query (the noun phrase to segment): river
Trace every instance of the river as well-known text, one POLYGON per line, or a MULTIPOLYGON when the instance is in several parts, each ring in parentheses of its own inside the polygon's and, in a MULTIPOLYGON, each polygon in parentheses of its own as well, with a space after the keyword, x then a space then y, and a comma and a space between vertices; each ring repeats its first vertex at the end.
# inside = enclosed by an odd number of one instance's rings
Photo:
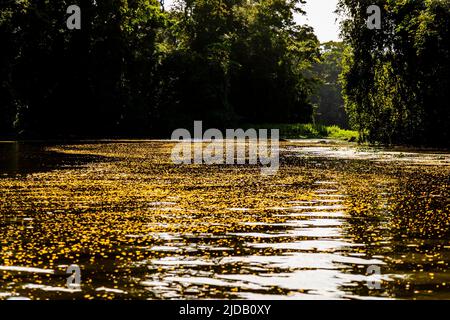
POLYGON ((206 298, 271 299, 450 299, 450 152, 376 148, 329 140, 301 140, 280 142, 280 168, 274 176, 263 176, 258 165, 174 165, 170 159, 173 143, 169 141, 104 141, 65 143, 0 142, 0 299, 202 299, 206 298), (81 276, 79 286, 67 286, 67 267, 77 265, 81 276))

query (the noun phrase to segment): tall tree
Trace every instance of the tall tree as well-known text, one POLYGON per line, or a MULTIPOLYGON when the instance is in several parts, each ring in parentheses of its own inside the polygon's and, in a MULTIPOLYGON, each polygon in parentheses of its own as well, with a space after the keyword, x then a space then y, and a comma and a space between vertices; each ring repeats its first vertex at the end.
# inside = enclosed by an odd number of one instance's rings
POLYGON ((233 64, 231 101, 236 108, 236 112, 248 122, 310 122, 312 113, 312 105, 310 99, 314 86, 314 80, 310 75, 312 64, 319 59, 319 43, 311 28, 297 25, 294 20, 294 13, 303 14, 301 6, 305 1, 289 0, 265 0, 247 3, 244 7, 246 14, 240 16, 242 26, 238 30, 236 40, 233 45, 232 58, 235 63, 233 64))
POLYGON ((27 136, 58 136, 153 135, 157 132, 167 132, 175 127, 191 125, 193 119, 202 119, 210 126, 229 127, 238 121, 255 122, 281 121, 286 122, 309 121, 312 111, 310 98, 314 85, 310 67, 319 57, 318 42, 311 28, 296 25, 293 12, 301 12, 302 0, 180 0, 175 9, 164 13, 158 0, 78 0, 81 11, 81 30, 69 30, 66 26, 66 8, 73 3, 67 0, 56 1, 38 0, 34 1, 11 1, 0 8, 0 33, 9 47, 1 53, 1 80, 0 115, 3 132, 15 131, 27 136))
POLYGON ((380 141, 386 143, 401 143, 423 145, 448 146, 450 130, 448 125, 450 118, 448 103, 450 98, 448 88, 450 84, 449 76, 450 62, 449 58, 450 42, 450 2, 438 0, 406 0, 402 1, 388 0, 369 1, 357 0, 340 0, 339 7, 345 18, 342 25, 342 33, 346 42, 350 48, 346 56, 343 75, 344 83, 344 98, 353 125, 370 141, 380 141), (370 4, 376 4, 382 9, 382 28, 372 30, 366 27, 367 9, 370 4))
POLYGON ((2 99, 2 105, 6 105, 15 115, 17 129, 27 135, 58 136, 65 136, 73 134, 100 135, 116 134, 126 129, 135 128, 147 122, 138 120, 147 118, 151 110, 151 82, 157 59, 157 51, 155 42, 157 29, 164 26, 165 20, 157 0, 104 1, 80 0, 79 5, 81 9, 81 30, 69 30, 66 26, 66 9, 74 2, 66 0, 56 1, 37 0, 32 2, 24 1, 10 1, 9 5, 0 9, 2 35, 11 43, 10 51, 2 55, 2 68, 6 68, 1 88, 9 95, 2 99))
MULTIPOLYGON (((231 0, 192 0, 179 2, 172 15, 176 21, 175 35, 170 38, 173 49, 167 56, 160 71, 166 84, 163 96, 170 96, 171 100, 161 100, 167 110, 177 110, 177 114, 186 114, 186 120, 193 117, 201 118, 214 125, 223 126, 234 121, 259 122, 279 121, 284 122, 309 121, 312 113, 312 107, 309 99, 313 89, 313 80, 306 75, 312 64, 319 57, 318 42, 311 28, 298 26, 294 20, 294 12, 302 13, 300 6, 305 1, 295 0, 271 0, 253 1, 231 0)), ((183 119, 177 117, 174 121, 183 119)))

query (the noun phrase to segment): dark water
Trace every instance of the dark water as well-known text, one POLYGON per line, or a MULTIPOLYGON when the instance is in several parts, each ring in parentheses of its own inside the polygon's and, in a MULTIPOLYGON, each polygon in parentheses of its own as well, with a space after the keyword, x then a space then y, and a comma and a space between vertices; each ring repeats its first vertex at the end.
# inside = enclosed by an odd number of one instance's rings
POLYGON ((129 144, 124 142, 59 145, 0 143, 0 230, 2 247, 0 253, 0 299, 21 298, 41 299, 52 298, 150 299, 195 298, 292 299, 362 299, 385 298, 450 299, 450 254, 449 175, 450 155, 446 153, 384 150, 315 141, 305 141, 281 144, 281 169, 276 177, 262 179, 249 167, 191 167, 175 168, 169 161, 170 143, 155 141, 129 144), (81 287, 71 288, 66 287, 66 268, 75 263, 81 268, 81 287))
MULTIPOLYGON (((24 175, 35 172, 46 171, 68 167, 74 167, 82 165, 89 162, 101 161, 101 157, 97 157, 89 155, 77 155, 63 154, 46 150, 53 144, 41 142, 28 143, 24 142, 0 142, 0 175, 24 175)), ((55 142, 53 145, 57 145, 55 142)))

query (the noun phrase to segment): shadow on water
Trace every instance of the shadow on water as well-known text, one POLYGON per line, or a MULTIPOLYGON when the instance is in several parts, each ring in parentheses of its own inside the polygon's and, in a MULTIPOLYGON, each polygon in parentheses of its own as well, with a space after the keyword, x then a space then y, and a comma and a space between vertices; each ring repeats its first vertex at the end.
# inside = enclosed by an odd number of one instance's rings
POLYGON ((65 154, 47 150, 48 147, 57 145, 57 143, 35 142, 23 142, 13 141, 11 142, 0 142, 0 174, 5 176, 27 174, 38 172, 44 172, 57 169, 72 168, 76 168, 84 165, 88 163, 96 163, 104 161, 110 161, 113 159, 105 156, 72 154, 65 154))

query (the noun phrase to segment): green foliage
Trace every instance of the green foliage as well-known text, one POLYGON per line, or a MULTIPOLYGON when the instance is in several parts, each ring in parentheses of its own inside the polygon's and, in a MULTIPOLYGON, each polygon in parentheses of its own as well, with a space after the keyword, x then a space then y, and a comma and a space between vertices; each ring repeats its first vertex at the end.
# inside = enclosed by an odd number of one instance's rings
POLYGON ((310 124, 312 123, 304 124, 299 123, 293 124, 273 124, 269 124, 255 125, 256 124, 247 125, 246 128, 276 129, 280 129, 280 138, 289 139, 300 139, 307 138, 311 139, 316 138, 324 138, 344 140, 356 141, 358 137, 358 132, 350 130, 342 129, 338 126, 334 125, 332 126, 328 126, 317 124, 310 124))
POLYGON ((294 24, 293 12, 301 1, 288 0, 240 1, 199 0, 195 1, 180 1, 176 9, 170 13, 178 22, 171 35, 166 38, 167 46, 173 48, 162 61, 161 76, 165 84, 161 96, 162 110, 184 116, 172 118, 171 128, 196 119, 203 119, 208 125, 222 127, 244 121, 260 122, 269 121, 289 121, 310 120, 312 109, 309 99, 313 89, 314 80, 306 76, 307 71, 318 57, 318 42, 311 29, 294 24))
POLYGON ((449 110, 450 66, 449 54, 450 50, 450 2, 437 0, 386 0, 370 1, 370 3, 379 5, 382 10, 383 24, 381 30, 370 30, 365 26, 366 10, 369 2, 361 0, 341 0, 339 6, 346 18, 342 25, 342 33, 346 42, 349 46, 344 59, 343 82, 345 103, 353 126, 367 139, 372 142, 379 141, 385 143, 443 146, 448 146, 450 139, 450 114, 449 110))
POLYGON ((67 30, 66 25, 66 8, 74 2, 63 0, 59 1, 11 1, 0 9, 2 42, 6 38, 8 51, 2 54, 1 66, 2 70, 2 91, 6 94, 0 104, 8 107, 15 116, 15 131, 30 136, 65 136, 74 134, 81 135, 100 135, 117 134, 122 131, 147 125, 152 114, 151 106, 152 96, 150 89, 157 59, 155 41, 157 30, 165 25, 165 19, 156 0, 104 1, 79 1, 82 12, 82 30, 67 30))
POLYGON ((317 39, 310 28, 297 26, 292 15, 304 1, 300 0, 180 0, 174 10, 165 13, 157 0, 104 1, 80 0, 78 4, 82 13, 82 30, 68 30, 65 23, 66 9, 72 1, 34 1, 10 1, 0 7, 0 32, 2 43, 6 43, 0 57, 1 82, 0 115, 1 134, 17 133, 32 137, 38 136, 153 135, 170 132, 174 127, 190 125, 194 119, 204 120, 209 126, 224 127, 245 119, 257 122, 275 120, 286 122, 311 119, 312 109, 309 99, 313 89, 314 80, 306 74, 319 55, 317 39))
POLYGON ((298 1, 288 1, 266 0, 256 4, 254 10, 250 10, 243 27, 239 27, 239 37, 234 45, 233 59, 236 63, 231 81, 232 85, 231 100, 235 106, 239 106, 238 114, 246 121, 259 122, 286 122, 311 121, 312 107, 310 99, 314 86, 314 80, 307 75, 312 65, 319 57, 318 42, 310 28, 295 25, 293 19, 293 13, 298 1))
POLYGON ((342 71, 342 62, 344 54, 345 46, 342 42, 335 42, 331 41, 321 44, 321 60, 314 65, 313 72, 320 81, 318 85, 318 89, 312 100, 317 107, 315 111, 315 120, 319 123, 327 125, 331 125, 335 124, 348 129, 348 118, 344 108, 344 101, 342 95, 342 87, 339 80, 339 76, 342 71))

